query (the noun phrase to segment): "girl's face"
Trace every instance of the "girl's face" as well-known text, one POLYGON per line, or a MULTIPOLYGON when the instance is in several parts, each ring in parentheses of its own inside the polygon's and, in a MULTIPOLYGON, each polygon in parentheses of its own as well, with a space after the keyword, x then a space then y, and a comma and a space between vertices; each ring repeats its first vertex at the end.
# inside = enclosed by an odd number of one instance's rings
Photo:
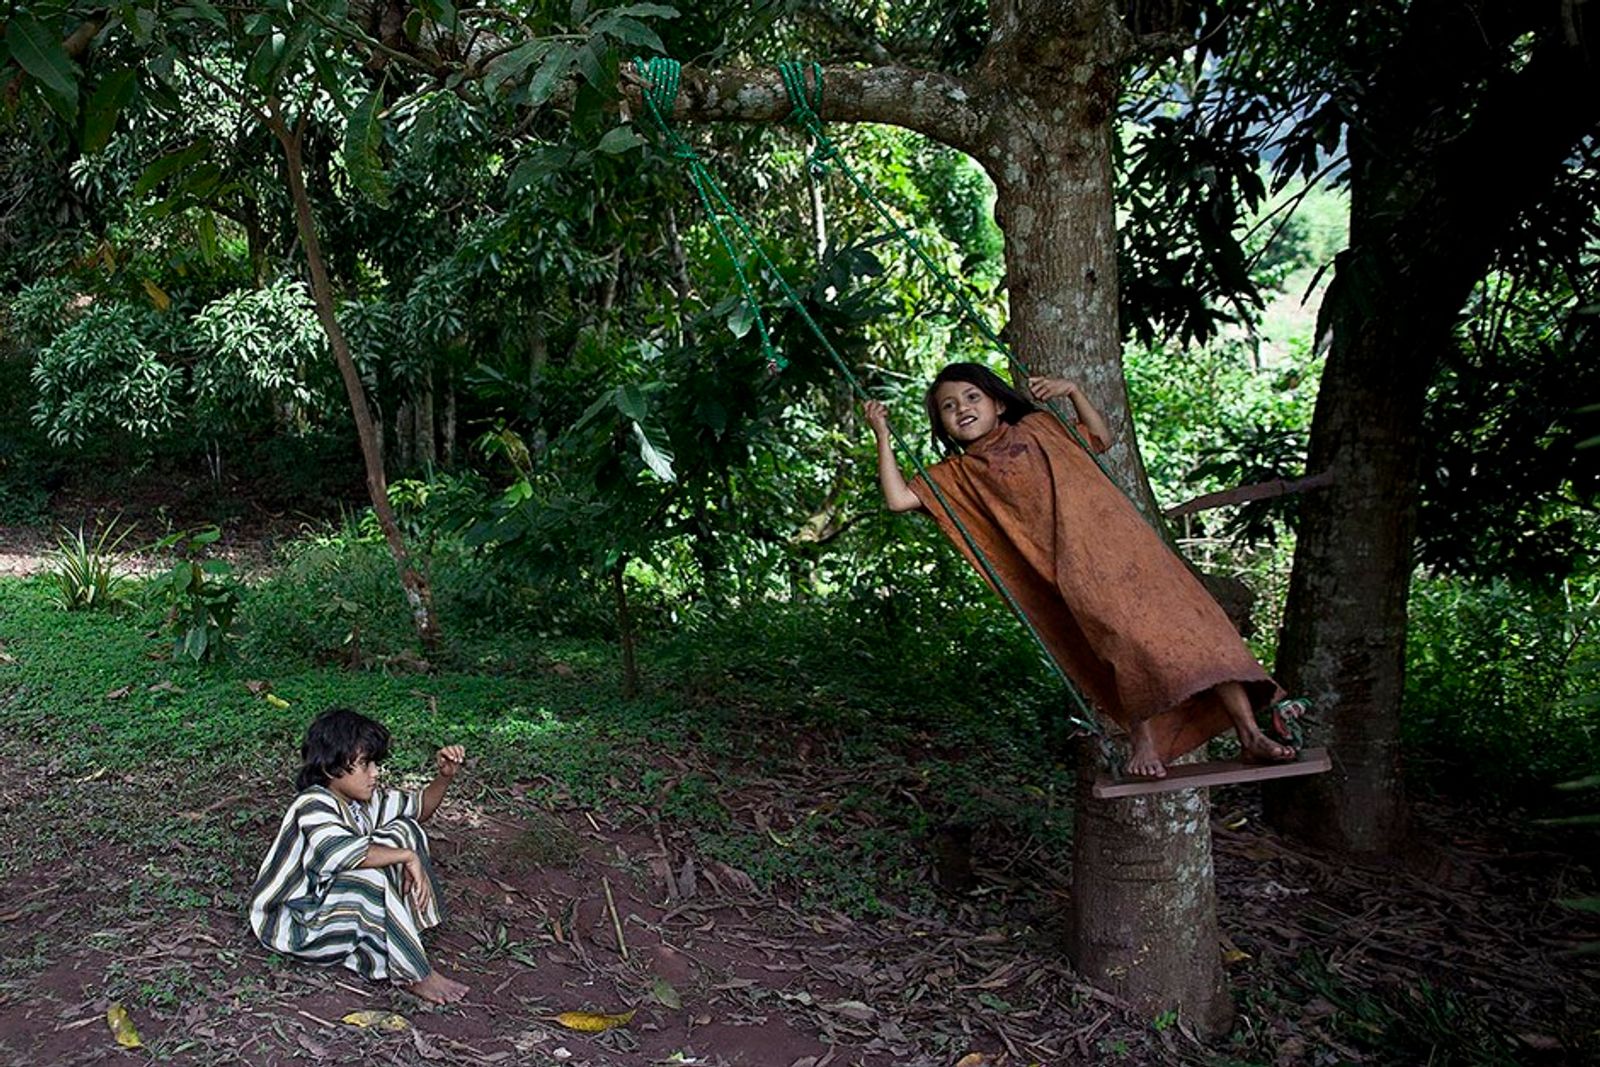
POLYGON ((938 384, 934 394, 935 404, 942 427, 951 440, 963 446, 976 441, 988 434, 997 426, 1005 409, 1003 403, 992 398, 975 384, 957 381, 948 381, 938 384))
POLYGON ((375 791, 379 776, 379 765, 375 763, 363 753, 358 753, 356 760, 350 769, 335 777, 330 778, 327 784, 328 788, 349 803, 363 804, 370 800, 375 791))

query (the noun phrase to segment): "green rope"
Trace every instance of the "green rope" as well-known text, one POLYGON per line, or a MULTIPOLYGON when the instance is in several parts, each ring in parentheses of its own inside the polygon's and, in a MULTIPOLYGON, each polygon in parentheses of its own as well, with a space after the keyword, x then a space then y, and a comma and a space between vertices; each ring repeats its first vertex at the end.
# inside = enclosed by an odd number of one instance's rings
MULTIPOLYGON (((719 221, 723 216, 733 221, 757 258, 767 267, 792 308, 808 326, 854 393, 865 401, 872 398, 807 309, 801 296, 791 287, 697 153, 673 130, 668 119, 675 103, 679 63, 663 57, 634 60, 651 85, 643 97, 652 118, 672 148, 674 156, 684 162, 718 239, 732 252, 731 241, 719 221), (711 206, 713 201, 722 209, 720 213, 711 206)), ((1046 659, 1069 693, 1080 714, 1067 713, 1070 722, 1106 742, 1103 728, 1074 684, 1049 652, 1049 647, 1010 591, 915 452, 891 424, 890 431, 896 449, 907 457, 932 491, 983 572, 1046 655, 1046 659)), ((764 340, 767 336, 759 305, 751 298, 764 340)), ((740 270, 741 285, 748 286, 740 270)))
MULTIPOLYGON (((965 316, 994 348, 1002 354, 1025 379, 1033 374, 1029 365, 1006 344, 977 307, 926 250, 913 231, 902 225, 868 183, 863 180, 823 130, 820 117, 824 88, 824 72, 819 62, 780 61, 779 72, 791 103, 790 119, 812 137, 817 146, 809 159, 812 170, 822 175, 836 162, 838 168, 943 289, 959 304, 965 316)), ((1112 483, 1122 489, 1101 458, 1083 439, 1074 423, 1068 420, 1056 404, 1048 403, 1044 406, 1052 412, 1112 483)))
MULTIPOLYGON (((762 349, 771 373, 785 370, 789 363, 773 344, 759 301, 748 278, 742 261, 730 238, 718 220, 707 183, 711 177, 694 148, 672 128, 668 119, 675 107, 679 84, 681 64, 674 60, 658 57, 648 60, 636 59, 636 65, 648 82, 642 95, 648 110, 667 141, 675 157, 686 164, 697 196, 729 258, 744 299, 752 310, 762 349)), ((732 216, 753 245, 756 238, 736 212, 732 216)))

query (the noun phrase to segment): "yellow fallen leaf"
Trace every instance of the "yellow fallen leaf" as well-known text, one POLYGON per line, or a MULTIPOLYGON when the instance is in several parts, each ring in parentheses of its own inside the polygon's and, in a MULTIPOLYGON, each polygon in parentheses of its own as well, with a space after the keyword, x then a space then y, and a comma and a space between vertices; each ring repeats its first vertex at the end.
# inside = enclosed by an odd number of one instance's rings
POLYGON ((1225 934, 1220 940, 1222 952, 1222 960, 1226 966, 1249 960, 1253 958, 1250 954, 1238 948, 1225 934))
POLYGON ((583 1012, 564 1012, 555 1017, 555 1021, 566 1028, 583 1032, 601 1032, 628 1024, 635 1015, 635 1010, 630 1010, 625 1013, 617 1014, 606 1014, 583 1012))
POLYGON ((147 278, 142 280, 142 285, 150 299, 159 311, 165 311, 171 306, 171 298, 154 280, 147 278))
POLYGON ((142 1048, 142 1041, 125 1008, 119 1003, 112 1003, 107 1012, 107 1022, 113 1037, 117 1044, 124 1048, 142 1048))
POLYGON ((275 708, 284 709, 290 707, 290 702, 270 692, 264 695, 265 701, 275 708))
POLYGON ((987 1067, 994 1062, 989 1056, 983 1053, 973 1052, 964 1056, 956 1063, 955 1067, 987 1067))
POLYGON ((369 1010, 350 1012, 342 1017, 340 1021, 359 1027, 398 1032, 407 1029, 409 1024, 405 1017, 392 1012, 369 1010))

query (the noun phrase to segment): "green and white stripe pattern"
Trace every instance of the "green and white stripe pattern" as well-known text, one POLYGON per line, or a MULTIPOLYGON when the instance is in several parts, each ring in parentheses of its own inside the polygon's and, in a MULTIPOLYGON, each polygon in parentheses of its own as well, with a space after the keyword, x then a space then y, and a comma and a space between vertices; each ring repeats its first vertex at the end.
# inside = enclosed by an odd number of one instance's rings
POLYGON ((260 869, 251 898, 250 925, 267 948, 313 963, 342 965, 370 979, 415 982, 431 972, 419 933, 440 923, 438 886, 429 860, 426 835, 416 819, 421 810, 421 791, 378 790, 364 806, 349 805, 325 787, 312 787, 296 796, 260 869), (402 867, 359 869, 371 844, 416 851, 434 888, 429 908, 420 910, 404 892, 402 867))

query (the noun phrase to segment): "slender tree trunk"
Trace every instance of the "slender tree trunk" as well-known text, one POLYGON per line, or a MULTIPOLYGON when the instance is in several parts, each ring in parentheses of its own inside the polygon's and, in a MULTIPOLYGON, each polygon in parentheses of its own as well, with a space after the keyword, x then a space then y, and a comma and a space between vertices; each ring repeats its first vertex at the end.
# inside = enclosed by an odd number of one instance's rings
POLYGON ((306 255, 314 305, 347 391, 365 468, 369 497, 395 562, 419 640, 429 651, 437 647, 440 635, 427 579, 414 567, 387 495, 387 484, 377 432, 368 405, 364 387, 336 317, 333 295, 304 178, 302 158, 302 128, 290 129, 275 108, 267 114, 269 126, 284 150, 289 189, 294 208, 299 236, 306 255))
POLYGON ((619 635, 622 669, 622 696, 631 699, 639 694, 640 682, 637 663, 636 637, 626 589, 625 571, 628 558, 624 556, 619 560, 612 573, 613 590, 619 635))
POLYGON ((456 462, 457 432, 457 399, 453 376, 447 371, 445 375, 443 415, 441 430, 442 461, 446 468, 453 468, 456 462))
POLYGON ((414 469, 416 458, 415 446, 416 442, 414 402, 408 399, 399 402, 396 407, 394 432, 398 470, 403 473, 409 472, 414 469))
POLYGON ((430 372, 422 384, 422 389, 416 400, 415 427, 416 440, 415 451, 417 462, 430 471, 437 465, 435 408, 432 376, 430 372))

